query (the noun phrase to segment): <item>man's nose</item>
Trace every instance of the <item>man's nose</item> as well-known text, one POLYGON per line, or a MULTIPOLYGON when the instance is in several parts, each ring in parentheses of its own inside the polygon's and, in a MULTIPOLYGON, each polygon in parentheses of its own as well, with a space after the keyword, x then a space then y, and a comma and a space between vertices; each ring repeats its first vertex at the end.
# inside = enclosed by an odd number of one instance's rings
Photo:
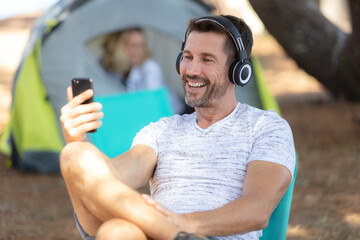
POLYGON ((185 73, 191 76, 199 75, 201 71, 201 65, 199 61, 195 59, 192 60, 192 61, 187 64, 186 71, 185 73))

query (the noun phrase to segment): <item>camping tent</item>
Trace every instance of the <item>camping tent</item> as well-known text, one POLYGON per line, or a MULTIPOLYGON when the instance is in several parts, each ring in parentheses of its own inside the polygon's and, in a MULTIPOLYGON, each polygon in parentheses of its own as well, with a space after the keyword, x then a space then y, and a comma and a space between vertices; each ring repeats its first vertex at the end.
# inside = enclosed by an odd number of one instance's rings
MULTIPOLYGON (((95 95, 107 95, 126 91, 120 86, 114 84, 99 62, 102 44, 107 35, 131 27, 139 26, 145 29, 149 47, 153 58, 161 65, 166 83, 177 95, 181 99, 183 99, 183 90, 175 69, 175 60, 180 50, 180 45, 183 40, 187 22, 191 18, 198 17, 210 14, 210 8, 199 0, 61 0, 36 21, 32 31, 14 80, 13 99, 10 116, 10 120, 0 139, 0 150, 9 157, 8 164, 23 169, 44 172, 59 172, 59 154, 64 144, 59 119, 61 108, 67 102, 66 95, 66 89, 73 77, 91 77, 94 81, 95 95)), ((257 84, 259 77, 256 81, 252 81, 245 89, 237 88, 236 92, 238 100, 256 106, 263 106, 264 101, 261 97, 270 95, 266 92, 259 95, 259 89, 266 90, 266 85, 257 84)), ((267 98, 266 103, 273 102, 267 98)), ((255 69, 255 73, 261 72, 255 69)))

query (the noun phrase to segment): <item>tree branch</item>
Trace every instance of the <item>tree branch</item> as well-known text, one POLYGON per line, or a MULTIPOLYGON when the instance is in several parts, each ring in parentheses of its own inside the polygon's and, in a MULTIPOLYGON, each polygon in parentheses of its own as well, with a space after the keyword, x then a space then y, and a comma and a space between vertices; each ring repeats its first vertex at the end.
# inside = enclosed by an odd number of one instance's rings
MULTIPOLYGON (((360 87, 359 78, 356 72, 354 66, 359 67, 360 62, 353 62, 354 58, 350 58, 348 49, 349 45, 353 46, 359 38, 353 34, 350 36, 342 31, 328 20, 325 17, 320 11, 317 5, 311 0, 251 0, 249 1, 269 32, 273 35, 282 46, 289 56, 293 58, 299 66, 318 80, 332 93, 336 96, 342 95, 345 91, 345 96, 349 99, 360 99, 360 91, 356 92, 360 87), (344 75, 345 69, 352 73, 344 75), (344 59, 346 63, 344 66, 344 59), (342 78, 346 76, 345 80, 342 78)), ((360 3, 356 0, 350 0, 350 5, 352 16, 352 21, 356 28, 358 27, 360 3)))

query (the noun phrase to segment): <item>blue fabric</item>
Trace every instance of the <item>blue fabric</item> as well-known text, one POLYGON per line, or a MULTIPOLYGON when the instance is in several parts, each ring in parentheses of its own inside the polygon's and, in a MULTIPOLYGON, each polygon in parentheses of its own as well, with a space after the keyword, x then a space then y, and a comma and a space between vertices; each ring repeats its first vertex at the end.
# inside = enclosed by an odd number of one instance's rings
POLYGON ((157 90, 148 90, 129 93, 124 93, 115 95, 99 96, 95 96, 95 101, 100 102, 103 106, 103 110, 104 116, 102 120, 103 124, 97 131, 97 132, 90 135, 92 142, 104 153, 109 157, 112 158, 128 150, 131 146, 132 141, 138 131, 151 122, 155 122, 162 117, 173 115, 173 111, 169 100, 167 91, 164 87, 157 90))

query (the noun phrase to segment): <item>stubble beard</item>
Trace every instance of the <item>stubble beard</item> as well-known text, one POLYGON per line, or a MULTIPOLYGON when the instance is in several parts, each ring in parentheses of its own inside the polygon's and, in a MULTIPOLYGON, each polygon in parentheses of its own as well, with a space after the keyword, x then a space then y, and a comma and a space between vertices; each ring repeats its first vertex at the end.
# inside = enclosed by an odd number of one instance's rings
POLYGON ((198 76, 194 76, 192 77, 188 75, 184 75, 182 78, 182 81, 185 94, 185 103, 189 106, 195 108, 205 108, 213 106, 214 100, 222 98, 226 93, 227 91, 228 85, 225 83, 221 85, 210 84, 210 81, 206 78, 198 76), (203 96, 197 99, 196 96, 199 94, 195 93, 190 93, 186 91, 186 78, 189 79, 199 80, 203 81, 206 85, 207 89, 203 96))

